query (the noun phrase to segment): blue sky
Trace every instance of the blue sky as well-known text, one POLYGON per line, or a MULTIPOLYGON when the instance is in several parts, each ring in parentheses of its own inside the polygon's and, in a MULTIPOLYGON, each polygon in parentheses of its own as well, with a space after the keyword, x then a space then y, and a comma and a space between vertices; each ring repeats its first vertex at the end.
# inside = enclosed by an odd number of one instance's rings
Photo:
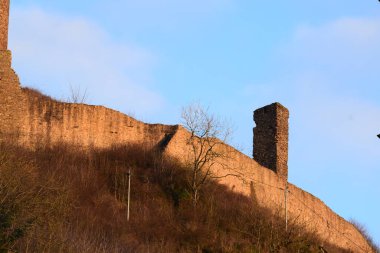
POLYGON ((375 137, 380 131, 380 74, 378 70, 380 55, 380 4, 377 0, 355 1, 318 1, 198 0, 107 0, 56 1, 46 0, 11 0, 10 48, 13 52, 13 65, 24 85, 34 87, 54 97, 65 99, 70 95, 70 86, 87 89, 90 103, 106 105, 145 121, 173 124, 180 122, 180 108, 197 100, 210 107, 211 111, 231 121, 235 129, 233 143, 247 154, 252 153, 252 111, 276 100, 290 109, 289 181, 317 196, 335 211, 347 219, 354 218, 365 225, 376 241, 380 242, 379 198, 380 194, 380 140, 375 137))

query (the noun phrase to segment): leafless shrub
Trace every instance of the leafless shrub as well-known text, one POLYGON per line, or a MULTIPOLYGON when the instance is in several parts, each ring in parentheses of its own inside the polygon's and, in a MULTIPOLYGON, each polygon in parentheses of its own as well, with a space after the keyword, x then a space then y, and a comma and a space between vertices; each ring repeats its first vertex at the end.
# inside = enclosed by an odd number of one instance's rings
POLYGON ((82 91, 81 87, 80 86, 76 86, 70 85, 70 92, 69 96, 66 101, 66 102, 71 103, 77 103, 82 104, 87 102, 88 98, 87 88, 82 91))
POLYGON ((0 250, 10 250, 14 248, 20 240, 33 240, 42 244, 46 243, 45 237, 39 232, 43 231, 45 235, 49 234, 50 229, 60 222, 58 220, 64 218, 69 205, 66 192, 64 188, 54 182, 53 185, 50 179, 40 174, 36 165, 32 160, 26 159, 24 150, 14 147, 11 153, 2 143, 0 146, 0 243, 0 250))
MULTIPOLYGON (((224 122, 214 115, 210 114, 207 109, 203 108, 200 104, 194 104, 182 109, 182 118, 184 126, 190 133, 187 143, 190 147, 190 158, 186 161, 191 172, 188 181, 191 191, 194 205, 198 203, 200 189, 211 179, 221 178, 213 174, 212 170, 215 165, 223 166, 224 160, 228 159, 228 153, 222 148, 225 143, 227 143, 231 135, 231 129, 224 122)), ((231 176, 228 174, 222 177, 231 176)))
POLYGON ((44 94, 38 90, 34 88, 28 87, 23 87, 22 89, 23 91, 29 98, 36 99, 44 101, 55 101, 57 102, 58 100, 53 98, 49 96, 44 94))
POLYGON ((362 234, 370 246, 374 253, 380 253, 380 249, 379 244, 378 246, 368 232, 364 225, 357 221, 353 219, 350 220, 350 221, 352 225, 354 225, 357 230, 362 234))

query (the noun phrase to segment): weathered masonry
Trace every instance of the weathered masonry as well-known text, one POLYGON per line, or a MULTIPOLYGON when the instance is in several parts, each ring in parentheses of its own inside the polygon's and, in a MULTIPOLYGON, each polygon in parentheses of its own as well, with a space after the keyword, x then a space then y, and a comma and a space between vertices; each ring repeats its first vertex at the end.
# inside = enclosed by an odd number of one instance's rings
POLYGON ((9 14, 9 0, 0 0, 0 50, 7 50, 8 48, 8 34, 9 14))
POLYGON ((278 103, 274 103, 254 111, 254 120, 256 124, 254 131, 253 157, 259 164, 272 170, 287 181, 288 175, 288 135, 289 129, 288 124, 289 112, 285 107, 278 103))

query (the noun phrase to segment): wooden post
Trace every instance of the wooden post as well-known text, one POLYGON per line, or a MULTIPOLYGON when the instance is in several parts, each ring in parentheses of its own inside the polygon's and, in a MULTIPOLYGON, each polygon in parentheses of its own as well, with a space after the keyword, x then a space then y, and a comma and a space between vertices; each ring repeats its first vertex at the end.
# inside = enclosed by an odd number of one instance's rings
POLYGON ((285 200, 285 219, 286 231, 288 231, 288 218, 287 205, 287 201, 288 187, 288 183, 286 182, 284 194, 285 200))
POLYGON ((130 200, 131 184, 131 170, 130 168, 128 174, 127 172, 128 178, 128 190, 127 205, 127 221, 129 221, 130 217, 130 200))

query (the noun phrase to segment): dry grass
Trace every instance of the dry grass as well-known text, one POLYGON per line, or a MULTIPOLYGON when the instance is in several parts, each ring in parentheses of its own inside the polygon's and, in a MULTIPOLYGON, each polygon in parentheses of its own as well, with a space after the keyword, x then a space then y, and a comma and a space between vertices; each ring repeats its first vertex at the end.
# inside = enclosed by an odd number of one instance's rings
POLYGON ((351 219, 350 222, 357 228, 359 232, 363 235, 367 242, 370 246, 374 253, 380 253, 380 248, 375 242, 368 232, 364 225, 355 220, 351 219))
POLYGON ((34 99, 42 101, 51 101, 58 102, 60 101, 49 96, 44 94, 40 91, 36 89, 28 87, 22 87, 22 91, 31 99, 34 99))
MULTIPOLYGON (((222 186, 211 182, 204 187, 198 205, 194 207, 186 181, 187 171, 171 158, 162 158, 156 150, 141 146, 131 146, 117 147, 106 150, 95 150, 84 152, 68 146, 62 145, 53 148, 28 151, 8 145, 2 144, 0 148, 0 199, 1 203, 0 242, 0 252, 14 251, 21 252, 105 252, 281 252, 321 252, 319 247, 322 243, 312 234, 307 233, 300 227, 290 224, 290 229, 286 233, 283 220, 269 211, 259 207, 251 199, 233 193, 222 186), (128 169, 132 169, 131 217, 130 222, 126 220, 127 174, 128 169)), ((328 252, 345 252, 332 247, 325 246, 328 252)))

